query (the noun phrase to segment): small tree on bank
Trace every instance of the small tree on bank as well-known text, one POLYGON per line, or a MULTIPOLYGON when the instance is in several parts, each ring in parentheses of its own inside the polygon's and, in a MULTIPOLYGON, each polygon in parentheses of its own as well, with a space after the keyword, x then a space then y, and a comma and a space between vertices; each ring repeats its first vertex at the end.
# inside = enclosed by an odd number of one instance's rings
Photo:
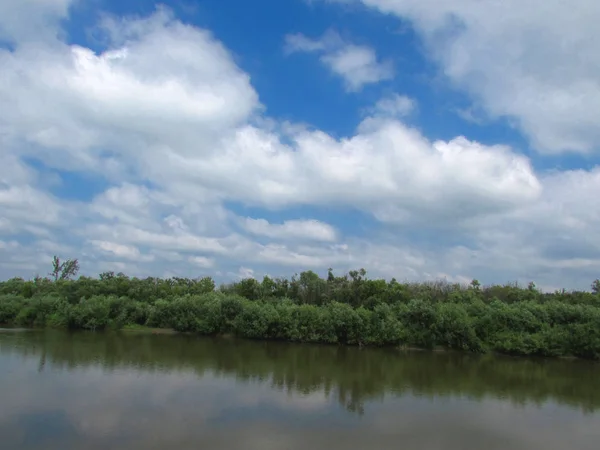
POLYGON ((592 292, 597 295, 600 295, 600 279, 596 279, 592 284, 591 289, 592 287, 592 292))
POLYGON ((72 278, 76 276, 79 270, 79 264, 77 259, 68 259, 65 261, 61 262, 61 260, 55 255, 52 262, 53 270, 49 274, 54 280, 56 282, 60 280, 67 280, 72 278))

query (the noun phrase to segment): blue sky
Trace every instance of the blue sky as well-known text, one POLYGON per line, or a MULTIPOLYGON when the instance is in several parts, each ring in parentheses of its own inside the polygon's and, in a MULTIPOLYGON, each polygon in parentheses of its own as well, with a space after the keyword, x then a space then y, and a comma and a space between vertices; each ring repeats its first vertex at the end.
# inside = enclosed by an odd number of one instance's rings
POLYGON ((599 34, 592 18, 600 12, 598 2, 586 0, 577 9, 560 2, 476 2, 469 0, 420 2, 413 0, 166 1, 58 0, 5 0, 0 7, 0 157, 0 276, 30 276, 46 273, 52 254, 78 258, 86 275, 112 270, 139 276, 214 276, 221 281, 241 276, 286 275, 309 269, 324 274, 329 266, 340 272, 365 266, 371 276, 412 280, 446 279, 463 283, 475 277, 485 283, 534 280, 541 288, 587 288, 600 272, 599 159, 600 59, 592 42, 599 34))

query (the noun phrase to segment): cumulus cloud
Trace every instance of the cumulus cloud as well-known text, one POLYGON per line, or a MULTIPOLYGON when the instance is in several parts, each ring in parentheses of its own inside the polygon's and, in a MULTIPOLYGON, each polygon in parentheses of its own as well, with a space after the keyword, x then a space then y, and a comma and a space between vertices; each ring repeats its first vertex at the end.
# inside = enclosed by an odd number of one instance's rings
POLYGON ((91 240, 90 243, 99 250, 103 252, 108 253, 122 259, 144 262, 153 261, 154 257, 151 255, 141 255, 139 249, 131 245, 125 245, 107 241, 91 240))
POLYGON ((288 54, 296 52, 316 52, 321 54, 320 60, 330 71, 344 79, 348 91, 355 92, 361 90, 363 86, 393 78, 394 70, 391 61, 380 61, 373 48, 363 45, 356 45, 345 41, 338 33, 330 30, 318 39, 311 39, 300 33, 287 35, 285 39, 285 50, 288 54))
POLYGON ((299 205, 334 204, 357 207, 367 211, 396 210, 396 214, 387 214, 392 221, 407 221, 424 211, 434 217, 447 218, 452 209, 445 206, 460 201, 463 207, 460 213, 465 219, 489 208, 496 210, 529 203, 537 198, 540 192, 539 183, 527 159, 503 146, 488 147, 461 137, 448 142, 430 142, 415 129, 389 118, 369 117, 362 122, 353 137, 336 139, 321 131, 297 130, 285 136, 293 145, 284 144, 278 136, 252 126, 241 127, 226 143, 226 155, 216 154, 206 158, 182 158, 176 164, 178 176, 184 178, 205 174, 204 180, 228 197, 265 207, 299 205))
MULTIPOLYGON (((352 134, 341 138, 295 124, 266 127, 261 104, 248 76, 234 62, 229 52, 210 32, 180 23, 168 10, 161 8, 146 18, 106 19, 100 24, 106 39, 106 49, 95 51, 54 38, 41 42, 21 41, 11 49, 0 50, 0 194, 0 276, 44 274, 53 253, 80 258, 85 274, 114 270, 140 276, 174 274, 189 276, 238 273, 288 275, 296 270, 365 267, 374 275, 411 279, 445 278, 462 281, 475 277, 485 282, 533 278, 538 284, 586 287, 600 270, 599 206, 591 193, 600 190, 598 170, 538 173, 525 156, 504 145, 485 145, 462 136, 434 142, 401 120, 413 107, 406 97, 393 96, 377 103, 352 134), (241 218, 227 208, 228 202, 292 213, 296 207, 322 207, 366 215, 379 222, 367 234, 355 233, 354 224, 323 223, 306 217, 268 221, 259 217, 241 218), (51 193, 64 172, 101 176, 108 186, 88 201, 67 200, 51 193), (56 171, 55 179, 47 180, 45 167, 56 171)), ((300 38, 295 46, 326 55, 331 44, 300 38)))
POLYGON ((55 39, 60 32, 59 23, 61 19, 65 19, 68 15, 69 7, 77 1, 75 0, 3 0, 0 4, 0 41, 4 40, 11 43, 23 42, 40 41, 48 39, 55 39))
MULTIPOLYGON (((6 139, 24 150, 23 142, 29 144, 29 151, 42 159, 49 159, 47 148, 64 154, 63 167, 91 168, 100 163, 110 172, 116 170, 114 160, 103 149, 110 148, 123 153, 140 164, 158 151, 167 158, 174 140, 178 141, 178 150, 196 151, 200 148, 208 152, 221 133, 244 122, 260 105, 247 75, 240 71, 225 48, 207 32, 176 21, 168 10, 160 9, 149 18, 116 22, 111 24, 109 36, 120 36, 109 41, 112 46, 98 55, 90 49, 53 42, 19 46, 14 52, 0 51, 0 64, 4 69, 0 75, 0 84, 4 86, 0 106, 12 114, 4 118, 6 139), (52 109, 40 105, 52 105, 52 109)), ((160 172, 160 166, 147 169, 160 172)), ((116 178, 124 175, 118 172, 116 178)))
POLYGON ((423 37, 431 57, 439 63, 445 75, 456 85, 472 95, 473 100, 493 117, 508 117, 526 134, 537 149, 543 152, 577 151, 588 152, 600 150, 600 129, 597 125, 597 119, 600 115, 600 56, 596 43, 600 38, 597 19, 600 15, 600 2, 593 0, 578 0, 576 7, 563 0, 532 0, 525 3, 515 0, 492 2, 466 0, 429 2, 418 0, 325 0, 336 3, 362 3, 383 13, 396 15, 404 20, 409 20, 418 34, 423 37))
POLYGON ((67 202, 60 202, 52 196, 34 186, 38 179, 37 173, 20 160, 17 155, 10 153, 0 138, 0 156, 2 160, 0 167, 0 209, 2 213, 0 217, 0 232, 16 234, 26 232, 39 236, 48 236, 51 228, 63 225, 71 212, 67 202))
POLYGON ((415 100, 405 95, 393 94, 382 98, 372 107, 367 111, 372 115, 377 115, 402 118, 409 115, 416 109, 417 105, 415 100))
POLYGON ((192 256, 188 259, 190 263, 191 263, 202 268, 211 268, 213 267, 215 263, 213 259, 205 257, 199 256, 192 256))
POLYGON ((293 220, 285 221, 281 224, 272 224, 263 219, 244 218, 241 222, 242 226, 249 232, 256 235, 277 239, 287 239, 291 238, 308 239, 320 241, 336 241, 336 231, 331 225, 315 220, 293 220))

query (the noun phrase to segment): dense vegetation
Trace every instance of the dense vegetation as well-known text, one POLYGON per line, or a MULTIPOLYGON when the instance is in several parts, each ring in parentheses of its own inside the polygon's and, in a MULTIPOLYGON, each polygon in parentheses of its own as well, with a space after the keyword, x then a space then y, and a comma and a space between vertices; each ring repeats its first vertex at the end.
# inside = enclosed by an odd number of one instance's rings
POLYGON ((182 279, 130 278, 122 274, 104 273, 97 278, 81 277, 72 281, 78 267, 55 259, 52 279, 38 277, 33 280, 13 279, 0 283, 0 323, 22 326, 56 327, 97 330, 135 325, 163 328, 206 335, 229 334, 247 338, 351 345, 437 347, 477 352, 494 351, 513 355, 574 356, 600 360, 600 282, 596 281, 591 292, 568 292, 542 293, 531 283, 526 289, 513 285, 483 287, 475 280, 468 286, 445 283, 406 283, 367 279, 364 269, 337 278, 330 270, 326 280, 309 271, 289 279, 247 279, 217 288, 212 278, 182 279))

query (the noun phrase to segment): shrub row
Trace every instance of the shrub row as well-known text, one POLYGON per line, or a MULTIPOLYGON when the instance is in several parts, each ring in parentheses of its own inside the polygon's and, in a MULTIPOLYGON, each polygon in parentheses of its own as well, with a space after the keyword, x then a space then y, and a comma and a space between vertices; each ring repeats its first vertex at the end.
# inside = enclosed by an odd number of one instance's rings
POLYGON ((586 304, 570 304, 554 300, 540 303, 533 300, 507 303, 495 299, 488 302, 476 296, 458 297, 453 301, 441 302, 420 298, 389 304, 374 297, 372 307, 354 307, 349 304, 333 301, 322 305, 300 304, 288 298, 260 300, 253 301, 238 295, 219 292, 211 292, 199 295, 188 295, 152 301, 139 301, 125 296, 97 295, 75 301, 56 294, 39 295, 28 298, 13 294, 0 295, 0 323, 25 326, 97 330, 109 328, 118 329, 128 325, 142 325, 208 335, 230 333, 243 338, 353 345, 439 347, 475 352, 493 351, 516 355, 565 356, 569 355, 592 359, 600 359, 600 308, 586 304))

